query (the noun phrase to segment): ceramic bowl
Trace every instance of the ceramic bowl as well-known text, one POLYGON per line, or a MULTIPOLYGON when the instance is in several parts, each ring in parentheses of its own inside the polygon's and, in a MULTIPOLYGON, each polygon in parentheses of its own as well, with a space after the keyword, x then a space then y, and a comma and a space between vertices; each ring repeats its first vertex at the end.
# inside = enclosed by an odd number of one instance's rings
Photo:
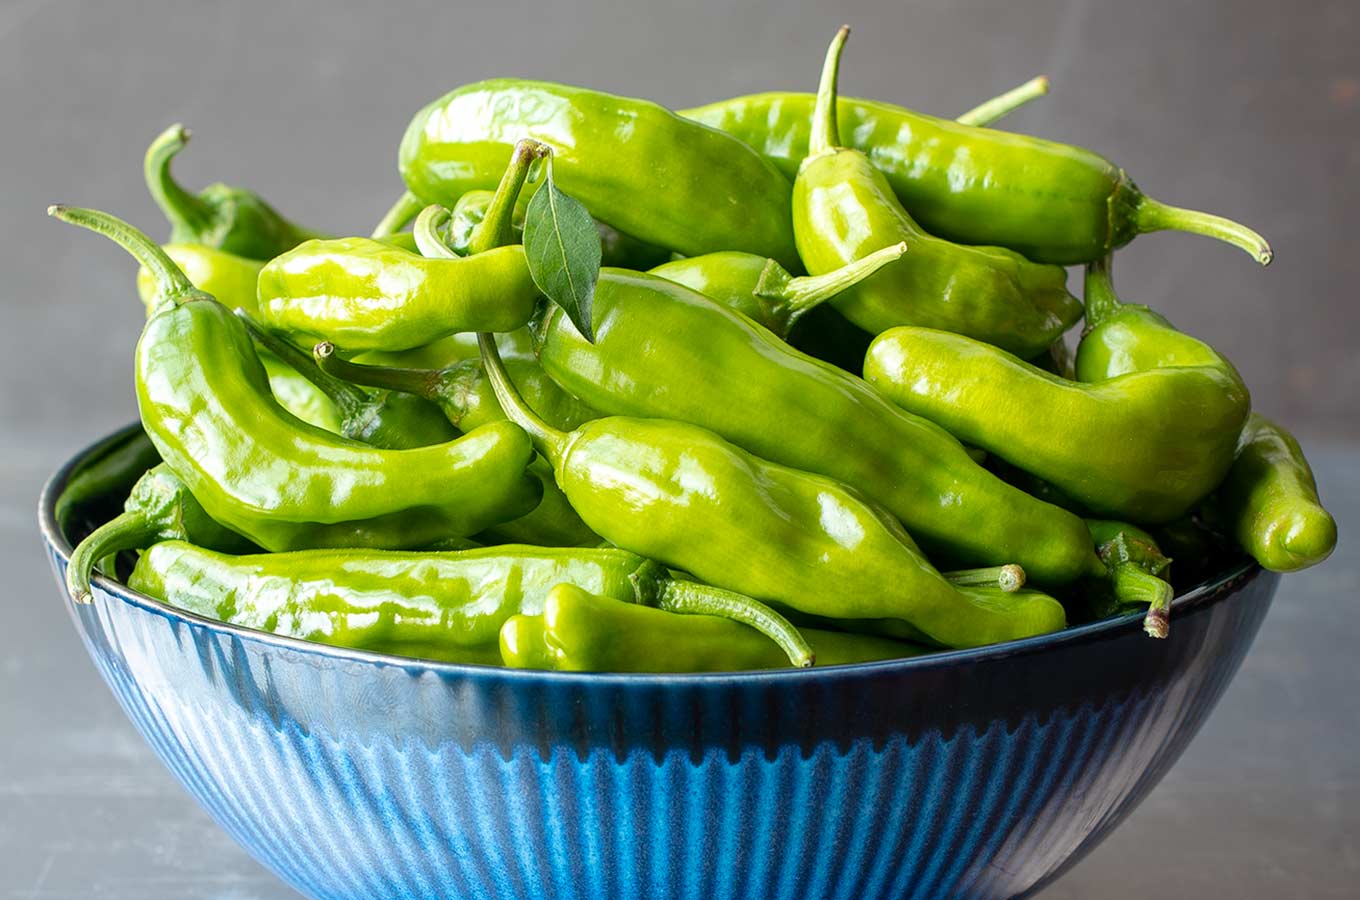
MULTIPOLYGON (((1003 645, 905 660, 807 670, 682 676, 548 673, 433 663, 327 647, 232 626, 178 611, 108 579, 97 579, 92 605, 65 602, 95 665, 138 730, 192 796, 252 855, 307 897, 342 900, 414 898, 636 900, 994 898, 1026 896, 1058 876, 1109 834, 1160 780, 1192 739, 1236 672, 1269 606, 1278 578, 1244 561, 1175 600, 1170 640, 1148 639, 1136 614, 1003 645)), ((60 585, 71 547, 54 520, 53 502, 85 451, 53 476, 42 497, 40 520, 48 553, 60 585)))

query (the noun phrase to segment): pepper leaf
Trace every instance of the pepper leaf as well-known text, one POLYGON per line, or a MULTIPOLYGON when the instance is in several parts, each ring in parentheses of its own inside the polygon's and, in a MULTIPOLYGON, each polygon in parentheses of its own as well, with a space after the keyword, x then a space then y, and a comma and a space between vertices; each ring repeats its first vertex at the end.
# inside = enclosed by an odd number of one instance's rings
POLYGON ((527 205, 523 235, 523 242, 532 279, 541 292, 551 301, 561 307, 588 342, 595 342, 591 319, 593 299, 602 259, 602 248, 598 229, 585 206, 558 188, 553 181, 551 157, 548 157, 544 181, 527 205))

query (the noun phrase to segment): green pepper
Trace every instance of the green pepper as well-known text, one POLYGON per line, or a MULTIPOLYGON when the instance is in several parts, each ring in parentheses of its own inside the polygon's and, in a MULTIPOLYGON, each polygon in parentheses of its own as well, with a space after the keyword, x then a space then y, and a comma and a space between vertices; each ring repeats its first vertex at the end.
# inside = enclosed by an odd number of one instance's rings
POLYGON ((199 546, 230 553, 248 552, 255 547, 250 541, 212 519, 169 466, 161 463, 148 470, 135 484, 125 503, 123 513, 92 531, 73 551, 66 573, 67 588, 75 602, 89 603, 92 599, 90 588, 91 573, 98 562, 121 551, 146 548, 159 541, 172 540, 190 541, 199 546))
POLYGON ((413 117, 400 146, 399 168, 408 188, 420 198, 452 207, 466 191, 494 187, 514 141, 530 137, 552 147, 555 183, 587 206, 596 218, 640 240, 692 256, 720 250, 740 250, 774 258, 790 269, 799 266, 789 215, 790 183, 773 165, 735 138, 685 119, 655 103, 547 82, 501 79, 466 85, 430 103, 413 117))
POLYGON ((819 276, 794 276, 775 260, 735 251, 727 251, 679 259, 651 268, 650 273, 690 288, 746 316, 786 339, 797 322, 818 305, 839 295, 900 257, 909 247, 903 242, 879 250, 819 276))
POLYGON ((265 329, 238 308, 236 313, 258 346, 293 369, 323 393, 339 413, 338 433, 347 438, 381 449, 409 449, 453 441, 460 433, 437 406, 420 397, 397 391, 381 391, 371 392, 322 370, 312 356, 283 337, 265 329))
POLYGON ((1153 524, 1169 522, 1186 514, 1219 484, 1232 462, 1235 445, 1250 408, 1249 394, 1232 364, 1207 345, 1174 329, 1166 320, 1144 307, 1122 304, 1113 293, 1106 263, 1093 264, 1087 282, 1088 330, 1078 350, 1075 382, 1050 374, 996 348, 954 334, 918 328, 893 328, 874 339, 865 361, 864 377, 900 407, 936 422, 966 442, 977 445, 1051 484, 1097 514, 1153 524))
POLYGON ((176 182, 170 172, 171 161, 186 146, 190 133, 181 124, 174 124, 162 133, 149 147, 144 160, 146 182, 152 196, 172 225, 170 242, 204 245, 250 259, 267 260, 308 240, 325 236, 320 233, 291 223, 254 192, 218 183, 210 185, 197 195, 191 194, 176 182))
POLYGON ((1066 272, 1058 266, 1036 264, 1005 248, 963 246, 932 236, 921 229, 897 199, 887 181, 863 152, 840 146, 835 100, 839 58, 848 29, 841 29, 828 50, 807 157, 799 169, 793 192, 793 221, 800 257, 810 273, 824 274, 883 247, 905 241, 910 252, 833 300, 838 310, 859 327, 875 334, 896 325, 917 325, 961 333, 1028 357, 1041 352, 1081 317, 1081 304, 1065 290, 1066 272))
MULTIPOLYGON (((682 615, 601 596, 568 582, 551 588, 540 615, 515 614, 500 629, 501 659, 505 666, 570 671, 627 672, 725 672, 788 667, 788 659, 773 642, 745 624, 713 616, 682 615)), ((813 649, 819 666, 904 658, 930 652, 927 648, 885 638, 824 630, 800 629, 813 649)))
POLYGON ((397 451, 370 448, 301 423, 275 403, 245 327, 226 307, 193 286, 162 250, 130 225, 101 212, 54 206, 50 214, 114 239, 157 276, 164 299, 143 330, 136 352, 136 388, 143 426, 161 454, 213 519, 272 551, 307 546, 419 546, 449 535, 469 535, 528 512, 539 500, 541 487, 526 471, 534 450, 523 432, 509 423, 490 424, 457 440, 425 448, 397 451))
POLYGON ((1169 635, 1170 604, 1174 598, 1174 590, 1169 581, 1171 560, 1165 556, 1151 534, 1129 523, 1088 518, 1087 523, 1098 553, 1110 573, 1103 583, 1088 583, 1084 586, 1087 603, 1097 619, 1145 606, 1148 610, 1144 620, 1144 630, 1149 636, 1164 639, 1169 635))
POLYGON ((540 614, 552 587, 569 583, 595 594, 667 610, 722 615, 754 626, 767 640, 773 639, 797 666, 812 662, 806 643, 782 617, 733 592, 671 577, 662 566, 624 550, 595 548, 553 549, 508 546, 447 553, 323 550, 230 557, 181 542, 171 541, 154 545, 141 557, 128 581, 129 587, 189 612, 238 625, 338 646, 454 662, 499 663, 499 629, 513 614, 540 614))
MULTIPOLYGON (((866 154, 916 221, 931 234, 963 244, 1004 246, 1034 261, 1067 265, 1092 262, 1146 232, 1173 229, 1208 235, 1242 248, 1264 265, 1272 258, 1270 247, 1261 236, 1242 225, 1215 215, 1168 206, 1143 194, 1122 169, 1091 151, 1042 139, 940 119, 881 102, 843 97, 837 105, 842 131, 852 147, 866 154)), ((764 155, 790 178, 795 177, 811 143, 815 94, 772 92, 745 96, 683 111, 679 114, 735 136, 764 155)))
POLYGON ((809 614, 840 618, 897 620, 911 637, 954 647, 976 646, 1055 630, 1066 624, 1061 605, 1047 596, 995 591, 1002 601, 975 603, 975 589, 958 589, 933 568, 897 521, 841 483, 762 460, 703 428, 679 422, 614 416, 593 420, 567 434, 547 424, 527 407, 503 368, 490 335, 482 335, 483 363, 505 413, 530 434, 537 448, 552 464, 557 483, 585 523, 607 541, 746 595, 809 614))
POLYGON ((1281 426, 1257 414, 1252 414, 1241 434, 1234 461, 1214 500, 1225 525, 1237 542, 1265 568, 1281 572, 1297 571, 1324 561, 1335 549, 1337 538, 1336 520, 1320 504, 1315 478, 1297 439, 1281 426))
MULTIPOLYGON (((418 370, 362 365, 339 359, 332 344, 323 341, 314 348, 314 358, 322 371, 345 382, 387 389, 397 396, 412 395, 434 404, 454 427, 467 430, 506 419, 479 359, 465 360, 440 370, 418 370)), ((523 543, 547 546, 579 546, 596 544, 599 539, 577 516, 553 479, 551 467, 539 456, 531 464, 528 471, 543 483, 543 497, 539 505, 524 517, 497 525, 488 536, 499 542, 523 543)), ((532 409, 557 427, 570 429, 600 415, 558 387, 532 358, 516 358, 505 362, 523 386, 532 409)))
POLYGON ((133 482, 152 467, 160 463, 160 455, 142 430, 138 429, 110 441, 83 457, 82 462, 72 471, 54 505, 54 519, 64 534, 70 537, 78 519, 86 519, 98 508, 105 506, 112 496, 126 494, 133 482))
POLYGON ((532 327, 541 364, 552 380, 602 414, 663 418, 700 425, 765 460, 838 479, 889 510, 933 556, 969 566, 1019 563, 1037 584, 1061 584, 1103 572, 1081 518, 1032 498, 978 466, 956 439, 934 424, 899 410, 862 380, 792 349, 765 328, 681 285, 646 274, 603 269, 593 299, 594 344, 586 341, 559 307, 543 303, 532 327))

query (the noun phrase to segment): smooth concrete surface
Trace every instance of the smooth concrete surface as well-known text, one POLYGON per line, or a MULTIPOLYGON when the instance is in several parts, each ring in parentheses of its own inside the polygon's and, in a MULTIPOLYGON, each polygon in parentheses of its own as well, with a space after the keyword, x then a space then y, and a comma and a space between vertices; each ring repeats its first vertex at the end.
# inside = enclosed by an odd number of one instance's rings
POLYGON ((0 262, 4 344, 0 359, 0 528, 7 613, 0 635, 0 900, 68 898, 124 900, 272 900, 290 895, 198 811, 140 740, 95 674, 59 605, 37 538, 34 509, 41 480, 71 451, 135 416, 129 364, 140 321, 130 261, 113 246, 42 216, 52 201, 102 207, 160 234, 165 230, 140 181, 144 146, 170 121, 184 121, 196 132, 176 171, 192 187, 218 180, 255 187, 296 220, 337 231, 366 233, 399 190, 394 148, 412 112, 455 84, 499 74, 570 81, 681 106, 742 92, 814 86, 825 43, 842 20, 854 26, 842 88, 949 116, 1040 71, 1054 78, 1054 93, 1012 119, 1008 127, 1085 144, 1119 161, 1153 197, 1236 216, 1267 233, 1278 257, 1265 272, 1236 250, 1193 236, 1147 235, 1119 255, 1118 281, 1127 298, 1151 304, 1230 354, 1251 384, 1257 406, 1303 433, 1342 529, 1342 548, 1326 566, 1286 579, 1253 653, 1204 731, 1166 781, 1110 840, 1042 896, 1053 898, 1355 898, 1360 880, 1360 684, 1356 658, 1360 563, 1350 537, 1360 525, 1360 305, 1353 296, 1360 273, 1360 12, 1350 0, 1280 4, 1260 0, 959 2, 724 3, 424 4, 106 2, 0 0, 0 262))

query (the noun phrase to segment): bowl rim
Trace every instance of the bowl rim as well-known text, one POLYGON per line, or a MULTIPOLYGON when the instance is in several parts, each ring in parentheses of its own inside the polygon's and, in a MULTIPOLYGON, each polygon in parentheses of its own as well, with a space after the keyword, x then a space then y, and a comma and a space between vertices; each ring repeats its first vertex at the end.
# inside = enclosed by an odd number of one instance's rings
MULTIPOLYGON (((329 658, 386 667, 423 670, 448 676, 479 679, 492 678, 548 680, 562 684, 715 686, 831 676, 898 674, 991 661, 1030 654, 1090 639, 1110 636, 1141 628, 1143 613, 1138 611, 1041 635, 968 649, 945 649, 915 657, 813 667, 809 669, 787 668, 730 672, 664 673, 576 672, 510 668, 471 663, 456 663, 336 646, 229 623, 173 607, 96 571, 92 584, 120 602, 161 616, 262 645, 329 658)), ((46 481, 38 499, 39 528, 46 545, 68 565, 73 548, 56 521, 54 504, 77 466, 98 450, 141 430, 140 422, 134 422, 84 446, 60 465, 46 481)), ((1172 622, 1176 613, 1216 601, 1225 585, 1237 580, 1252 581, 1266 573, 1254 559, 1246 557, 1173 599, 1172 622)), ((74 604, 62 583, 61 594, 69 604, 74 604)))

